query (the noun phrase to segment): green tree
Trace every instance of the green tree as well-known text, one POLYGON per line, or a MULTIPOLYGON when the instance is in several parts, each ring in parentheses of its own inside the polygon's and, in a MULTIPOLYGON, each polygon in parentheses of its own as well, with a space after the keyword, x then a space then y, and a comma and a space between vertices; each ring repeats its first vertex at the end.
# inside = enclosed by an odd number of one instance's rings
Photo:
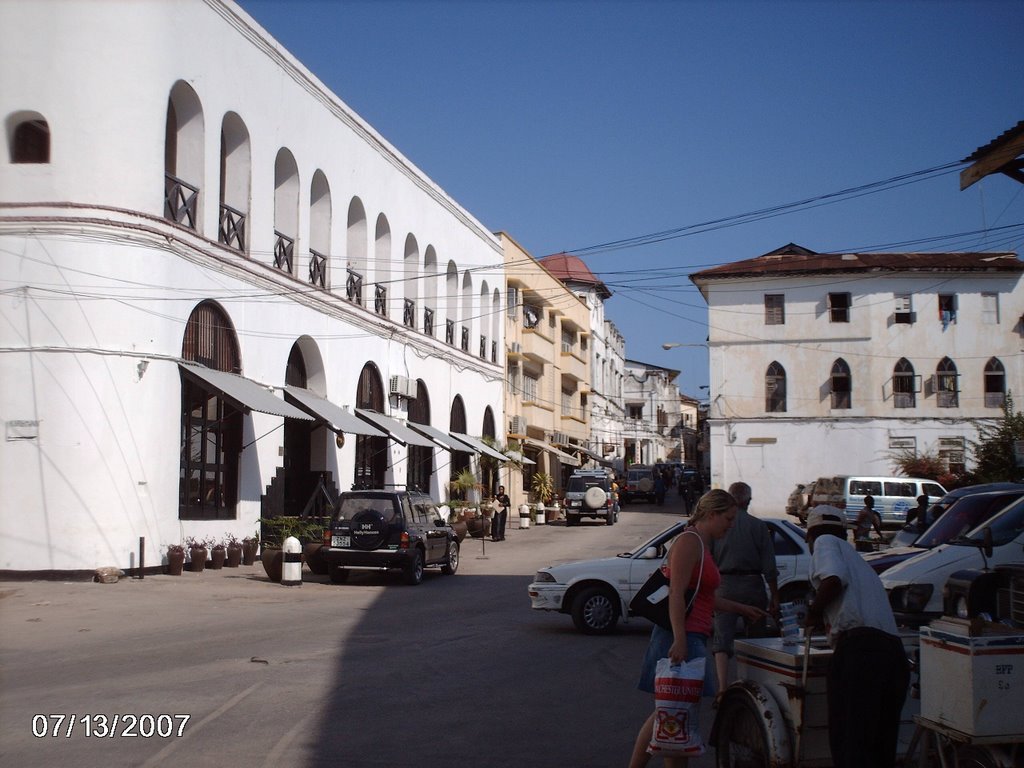
POLYGON ((979 439, 970 443, 975 462, 972 479, 976 483, 1011 481, 1021 481, 1024 477, 1024 468, 1017 466, 1015 455, 1015 441, 1024 440, 1024 414, 1015 411, 1011 394, 1007 393, 1003 407, 1003 418, 979 426, 979 439))

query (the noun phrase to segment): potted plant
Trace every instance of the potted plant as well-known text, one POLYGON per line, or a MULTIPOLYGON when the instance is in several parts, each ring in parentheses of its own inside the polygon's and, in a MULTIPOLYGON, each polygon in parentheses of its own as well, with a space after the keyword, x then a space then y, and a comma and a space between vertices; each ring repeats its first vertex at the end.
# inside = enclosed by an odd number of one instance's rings
POLYGON ((331 522, 331 516, 308 518, 309 527, 300 538, 303 544, 303 555, 306 563, 312 573, 316 575, 328 575, 329 567, 326 557, 321 551, 325 543, 325 531, 329 542, 329 534, 331 522))
POLYGON ((224 541, 213 541, 210 551, 210 568, 219 570, 225 565, 227 553, 226 550, 226 545, 224 541))
POLYGON ((552 476, 543 472, 536 472, 531 479, 531 490, 537 505, 531 517, 538 525, 544 523, 544 518, 545 512, 544 507, 545 503, 549 501, 553 493, 554 486, 552 476))
POLYGON ((225 566, 232 568, 238 567, 241 563, 243 552, 242 542, 237 537, 230 533, 226 533, 224 539, 226 546, 226 559, 225 566))
POLYGON ((187 537, 185 545, 189 552, 190 568, 191 572, 202 572, 205 568, 206 561, 208 553, 208 544, 207 540, 194 537, 187 537))
POLYGON ((181 576, 186 554, 184 545, 180 544, 171 544, 167 546, 167 575, 181 576))
POLYGON ((254 565, 257 552, 259 545, 259 531, 256 531, 255 535, 251 537, 244 537, 241 542, 242 550, 242 565, 250 566, 254 565))
POLYGON ((296 537, 300 543, 310 541, 322 541, 323 527, 307 518, 288 516, 271 518, 260 518, 263 530, 261 537, 261 560, 268 577, 272 581, 278 582, 282 579, 283 560, 282 545, 287 538, 296 537))
POLYGON ((467 533, 474 538, 479 538, 485 535, 485 529, 489 527, 490 520, 482 517, 477 506, 481 487, 471 469, 467 467, 460 471, 449 483, 449 492, 452 499, 450 504, 453 510, 453 516, 457 515, 457 519, 465 524, 467 533))

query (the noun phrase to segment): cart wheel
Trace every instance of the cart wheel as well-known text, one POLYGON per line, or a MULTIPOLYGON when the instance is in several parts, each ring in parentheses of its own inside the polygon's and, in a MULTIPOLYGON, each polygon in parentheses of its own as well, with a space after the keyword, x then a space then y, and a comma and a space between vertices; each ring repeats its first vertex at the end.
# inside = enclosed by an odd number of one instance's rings
POLYGON ((958 749, 956 755, 956 765, 962 768, 999 768, 1003 765, 1002 761, 996 760, 988 749, 982 746, 970 745, 958 749))
POLYGON ((713 741, 716 751, 716 768, 768 768, 777 764, 772 753, 766 722, 750 696, 740 691, 727 691, 719 706, 716 718, 716 727, 713 741))

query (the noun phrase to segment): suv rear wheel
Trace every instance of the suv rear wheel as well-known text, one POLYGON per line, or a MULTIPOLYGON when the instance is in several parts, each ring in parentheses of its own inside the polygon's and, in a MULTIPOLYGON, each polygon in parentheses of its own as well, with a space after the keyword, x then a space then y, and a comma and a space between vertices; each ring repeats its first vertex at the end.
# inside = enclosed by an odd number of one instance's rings
POLYGON ((424 574, 424 565, 423 554, 421 550, 417 548, 412 553, 410 560, 403 573, 404 579, 407 585, 415 586, 422 582, 424 574))
POLYGON ((606 513, 606 524, 609 526, 613 525, 616 521, 616 517, 615 513, 613 509, 608 509, 606 513))
POLYGON ((329 570, 330 581, 335 584, 341 584, 346 582, 348 578, 349 572, 346 568, 334 567, 329 570))

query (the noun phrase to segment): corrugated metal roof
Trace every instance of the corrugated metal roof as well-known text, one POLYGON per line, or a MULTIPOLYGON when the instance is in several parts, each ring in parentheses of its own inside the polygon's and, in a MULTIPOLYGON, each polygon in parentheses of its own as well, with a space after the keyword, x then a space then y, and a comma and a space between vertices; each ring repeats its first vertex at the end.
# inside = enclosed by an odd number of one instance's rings
POLYGON ((963 160, 963 162, 972 162, 990 153, 1024 133, 1024 120, 1022 120, 999 136, 987 144, 977 148, 974 152, 963 160))
POLYGON ((790 274, 829 274, 849 272, 953 271, 972 272, 1024 272, 1024 263, 1012 252, 930 253, 873 253, 819 254, 792 243, 779 249, 757 257, 704 270, 690 275, 690 279, 696 283, 717 279, 790 274))

